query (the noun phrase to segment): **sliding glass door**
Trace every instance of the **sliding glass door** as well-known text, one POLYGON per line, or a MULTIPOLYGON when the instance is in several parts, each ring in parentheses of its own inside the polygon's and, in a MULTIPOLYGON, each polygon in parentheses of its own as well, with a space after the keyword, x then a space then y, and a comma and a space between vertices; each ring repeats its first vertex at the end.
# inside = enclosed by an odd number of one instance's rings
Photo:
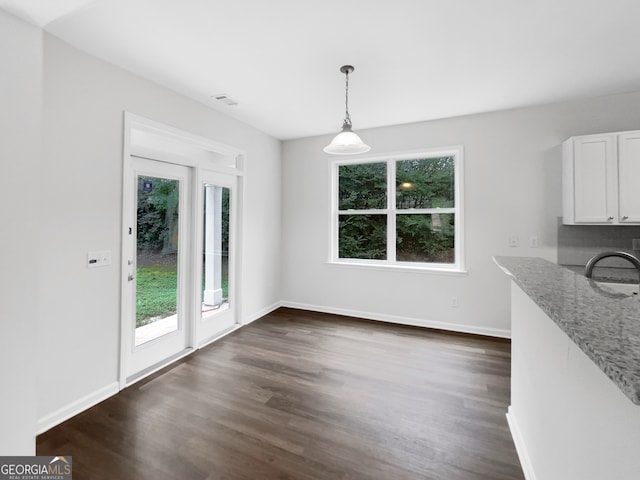
POLYGON ((233 330, 238 324, 238 259, 240 195, 238 185, 242 184, 243 151, 127 112, 125 116, 125 150, 123 170, 122 277, 120 384, 123 388, 233 330))

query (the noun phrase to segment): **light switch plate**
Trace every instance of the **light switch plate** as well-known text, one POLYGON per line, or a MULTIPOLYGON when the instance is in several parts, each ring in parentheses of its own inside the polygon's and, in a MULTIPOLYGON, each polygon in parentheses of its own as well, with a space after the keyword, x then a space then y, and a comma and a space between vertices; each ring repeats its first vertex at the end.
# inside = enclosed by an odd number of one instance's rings
POLYGON ((111 253, 110 249, 105 251, 96 251, 88 252, 87 257, 87 268, 93 268, 106 266, 111 264, 111 253))

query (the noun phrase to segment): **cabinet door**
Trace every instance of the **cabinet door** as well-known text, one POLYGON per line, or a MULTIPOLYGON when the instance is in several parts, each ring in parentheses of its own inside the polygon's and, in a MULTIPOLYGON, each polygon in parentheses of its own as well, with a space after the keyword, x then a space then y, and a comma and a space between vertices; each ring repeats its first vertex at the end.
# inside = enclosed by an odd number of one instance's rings
POLYGON ((617 220, 617 169, 615 136, 610 135, 581 137, 574 140, 574 179, 575 223, 611 223, 617 220))
POLYGON ((618 143, 619 156, 618 157, 619 179, 619 221, 622 223, 640 223, 640 132, 631 132, 619 136, 618 143))

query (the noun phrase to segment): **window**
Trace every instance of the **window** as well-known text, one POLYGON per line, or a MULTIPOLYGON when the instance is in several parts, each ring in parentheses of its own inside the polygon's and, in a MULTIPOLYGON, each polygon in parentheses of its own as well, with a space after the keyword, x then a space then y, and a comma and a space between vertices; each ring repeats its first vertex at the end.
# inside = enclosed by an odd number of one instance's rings
POLYGON ((458 271, 463 270, 461 233, 462 215, 461 207, 462 147, 369 159, 339 160, 332 162, 333 189, 332 234, 332 262, 343 263, 436 269, 458 271))

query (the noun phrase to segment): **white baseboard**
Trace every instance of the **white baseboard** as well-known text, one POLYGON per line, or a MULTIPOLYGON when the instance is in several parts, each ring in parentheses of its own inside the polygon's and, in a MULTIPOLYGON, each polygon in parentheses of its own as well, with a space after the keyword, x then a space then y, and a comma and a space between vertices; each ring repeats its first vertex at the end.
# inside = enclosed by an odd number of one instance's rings
POLYGON ((512 407, 510 406, 506 415, 508 423, 514 443, 526 480, 536 480, 536 477, 522 435, 513 411, 512 407))
POLYGON ((444 322, 391 315, 345 309, 316 305, 305 304, 288 301, 282 301, 280 306, 318 312, 334 314, 385 322, 443 330, 502 338, 510 338, 511 335, 509 330, 498 329, 487 327, 479 327, 470 325, 458 324, 444 322))
POLYGON ((119 382, 116 381, 75 401, 70 404, 55 411, 39 419, 37 423, 37 435, 41 434, 70 418, 86 410, 119 392, 119 382))
POLYGON ((243 318, 241 324, 243 326, 247 325, 260 318, 276 310, 282 306, 282 302, 275 302, 275 303, 259 311, 246 316, 243 318))

